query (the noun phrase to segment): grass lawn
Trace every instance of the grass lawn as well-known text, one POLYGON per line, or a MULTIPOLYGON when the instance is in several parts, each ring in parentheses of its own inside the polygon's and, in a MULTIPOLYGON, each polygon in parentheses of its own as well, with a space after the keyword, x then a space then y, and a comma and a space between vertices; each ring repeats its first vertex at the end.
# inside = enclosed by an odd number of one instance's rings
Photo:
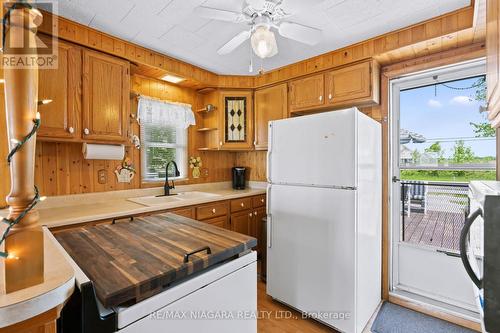
POLYGON ((496 172, 492 170, 490 171, 448 171, 438 170, 434 171, 430 170, 401 170, 401 180, 421 180, 425 181, 448 182, 468 182, 472 180, 496 180, 496 172))

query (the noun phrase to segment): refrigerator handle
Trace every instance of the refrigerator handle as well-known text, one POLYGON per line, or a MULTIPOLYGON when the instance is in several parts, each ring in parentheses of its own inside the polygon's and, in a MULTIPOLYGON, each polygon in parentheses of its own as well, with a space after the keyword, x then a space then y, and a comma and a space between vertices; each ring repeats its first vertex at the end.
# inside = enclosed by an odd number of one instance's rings
POLYGON ((271 183, 271 178, 270 174, 271 168, 271 163, 272 147, 272 143, 273 137, 272 132, 273 128, 272 126, 272 122, 269 122, 268 125, 268 147, 267 156, 266 171, 266 175, 268 183, 271 183))
POLYGON ((467 255, 467 251, 466 247, 467 239, 470 229, 475 220, 480 216, 482 216, 482 212, 481 208, 479 208, 471 214, 466 220, 461 232, 459 245, 460 247, 460 256, 463 264, 467 273, 472 280, 475 285, 480 289, 482 289, 483 281, 477 277, 476 273, 473 270, 471 266, 467 255))
POLYGON ((272 247, 272 216, 270 212, 271 196, 272 185, 268 183, 267 188, 266 206, 267 222, 267 231, 266 229, 267 235, 267 247, 270 248, 272 247))

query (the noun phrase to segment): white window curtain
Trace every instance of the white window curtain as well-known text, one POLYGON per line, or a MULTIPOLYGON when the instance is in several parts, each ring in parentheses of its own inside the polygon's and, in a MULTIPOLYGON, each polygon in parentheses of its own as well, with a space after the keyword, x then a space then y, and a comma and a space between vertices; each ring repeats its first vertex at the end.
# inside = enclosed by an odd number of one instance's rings
POLYGON ((140 123, 171 126, 175 126, 177 128, 186 129, 191 125, 195 125, 195 118, 190 104, 178 103, 157 100, 143 96, 139 96, 138 113, 140 123))

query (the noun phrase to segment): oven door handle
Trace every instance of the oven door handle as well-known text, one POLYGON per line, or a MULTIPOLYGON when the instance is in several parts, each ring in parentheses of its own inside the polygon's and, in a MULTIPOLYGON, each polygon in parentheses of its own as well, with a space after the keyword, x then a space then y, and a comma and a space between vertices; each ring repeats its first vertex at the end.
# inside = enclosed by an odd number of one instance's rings
POLYGON ((483 215, 481 208, 479 208, 471 214, 465 221, 464 227, 462 229, 460 237, 460 256, 463 264, 467 273, 474 283, 479 289, 483 289, 483 281, 476 274, 472 268, 469 261, 467 254, 467 240, 469 232, 471 227, 474 222, 478 217, 483 215))

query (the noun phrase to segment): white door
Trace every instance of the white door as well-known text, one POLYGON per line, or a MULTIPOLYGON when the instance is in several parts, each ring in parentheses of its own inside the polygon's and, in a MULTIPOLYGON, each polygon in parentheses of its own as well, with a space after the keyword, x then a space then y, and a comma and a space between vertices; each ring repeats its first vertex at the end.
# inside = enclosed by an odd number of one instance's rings
POLYGON ((347 187, 356 187, 356 109, 350 109, 270 122, 269 133, 268 170, 268 181, 275 184, 298 184, 318 186, 347 187))
POLYGON ((313 187, 278 185, 268 185, 268 210, 267 293, 276 299, 302 311, 310 313, 350 312, 351 318, 347 320, 329 320, 326 322, 344 332, 354 332, 355 263, 355 213, 356 191, 313 187))
MULTIPOLYGON (((391 138, 390 144, 391 160, 391 198, 392 253, 391 264, 391 293, 436 305, 459 315, 475 317, 472 312, 476 311, 473 292, 471 285, 457 252, 440 244, 444 244, 444 237, 458 241, 459 232, 454 223, 464 219, 464 212, 457 209, 458 202, 465 200, 463 193, 467 191, 466 186, 450 182, 436 182, 425 180, 411 180, 416 183, 401 180, 401 167, 411 170, 412 165, 406 165, 404 154, 410 155, 400 143, 405 133, 400 131, 400 96, 402 91, 434 85, 437 76, 441 83, 482 74, 485 67, 483 63, 457 65, 404 77, 391 81, 390 86, 391 99, 390 112, 391 120, 390 124, 391 138), (443 238, 442 242, 432 238, 440 234, 443 238), (440 205, 448 205, 445 211, 440 205), (449 229, 453 222, 453 229, 449 229)), ((434 124, 431 118, 427 118, 430 124, 434 124)), ((421 115, 427 117, 431 115, 421 115)))

